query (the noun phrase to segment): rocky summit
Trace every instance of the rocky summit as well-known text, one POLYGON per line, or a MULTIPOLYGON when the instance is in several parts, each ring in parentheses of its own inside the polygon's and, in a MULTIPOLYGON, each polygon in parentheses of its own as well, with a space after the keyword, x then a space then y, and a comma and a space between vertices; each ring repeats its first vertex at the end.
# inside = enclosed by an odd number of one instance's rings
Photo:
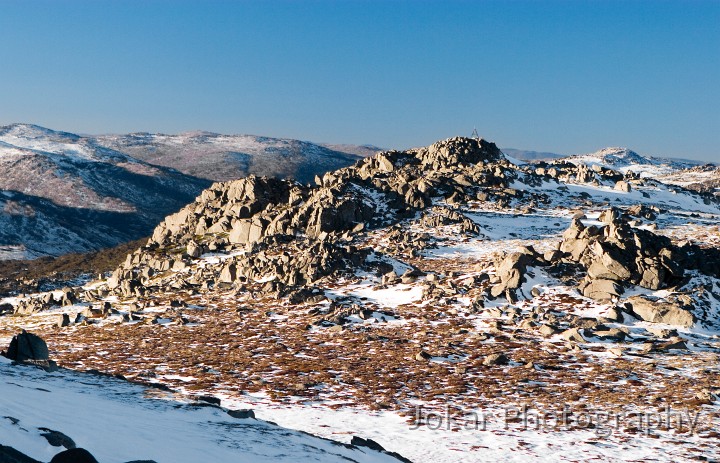
POLYGON ((526 164, 507 157, 493 143, 477 138, 450 138, 426 147, 402 151, 386 151, 317 177, 313 186, 275 178, 253 176, 215 184, 157 226, 147 243, 129 254, 122 265, 96 281, 51 292, 21 295, 1 302, 0 335, 8 340, 26 327, 45 339, 58 366, 80 370, 93 370, 160 387, 173 397, 246 409, 273 421, 332 438, 355 435, 352 443, 387 449, 413 461, 458 461, 458 448, 473 458, 507 459, 508 449, 529 460, 552 451, 561 459, 612 459, 621 450, 643 459, 660 451, 677 461, 719 458, 713 422, 720 412, 720 203, 714 193, 663 181, 670 167, 653 176, 646 157, 613 151, 613 158, 587 156, 526 164), (666 407, 697 417, 693 428, 671 425, 647 429, 625 419, 599 442, 593 435, 608 428, 596 422, 591 430, 575 417, 592 412, 611 414, 657 410, 666 407), (573 410, 566 428, 522 430, 523 417, 508 414, 508 406, 521 410, 529 404, 537 413, 573 410), (480 409, 487 433, 466 427, 480 409), (437 430, 437 416, 446 416, 453 424, 437 430), (638 161, 645 167, 642 176, 632 170, 638 161))
MULTIPOLYGON (((194 202, 168 218, 156 228, 147 246, 130 255, 124 265, 115 272, 108 283, 108 288, 123 296, 143 295, 157 287, 233 285, 239 287, 262 280, 262 289, 281 297, 294 289, 305 288, 334 273, 351 273, 362 268, 383 273, 392 271, 392 267, 369 248, 353 245, 356 236, 411 218, 431 205, 433 197, 444 197, 457 202, 476 197, 480 192, 478 184, 501 189, 507 187, 508 179, 504 173, 511 167, 494 144, 475 139, 451 139, 426 148, 404 152, 387 152, 362 160, 354 166, 329 173, 316 179, 317 187, 308 187, 291 181, 252 176, 238 181, 214 184, 194 202), (195 259, 210 252, 231 255, 216 264, 207 265, 197 272, 192 268, 195 259), (180 283, 177 273, 163 276, 163 271, 192 269, 180 283)), ((457 221, 468 220, 455 211, 448 214, 429 215, 457 221)))

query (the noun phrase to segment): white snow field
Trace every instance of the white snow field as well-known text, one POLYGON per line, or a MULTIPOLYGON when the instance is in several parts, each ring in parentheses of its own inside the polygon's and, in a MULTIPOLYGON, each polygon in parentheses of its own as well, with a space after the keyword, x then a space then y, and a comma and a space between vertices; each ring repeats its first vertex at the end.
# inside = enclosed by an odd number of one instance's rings
POLYGON ((71 438, 78 447, 87 449, 102 463, 124 462, 134 460, 154 460, 160 463, 241 462, 255 463, 266 462, 399 462, 395 457, 365 448, 351 447, 252 418, 236 419, 217 407, 163 399, 163 392, 110 377, 72 372, 67 370, 50 373, 35 367, 14 365, 7 359, 0 357, 0 445, 9 446, 39 461, 48 461, 65 448, 51 446, 42 435, 41 427, 61 432, 71 438))

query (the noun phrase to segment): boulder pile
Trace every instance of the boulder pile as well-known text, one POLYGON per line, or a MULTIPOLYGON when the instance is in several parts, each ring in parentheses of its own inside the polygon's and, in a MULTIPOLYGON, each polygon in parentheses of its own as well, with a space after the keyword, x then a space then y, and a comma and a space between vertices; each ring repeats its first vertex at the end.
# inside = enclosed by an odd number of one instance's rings
MULTIPOLYGON (((620 296, 623 292, 623 285, 628 283, 652 290, 662 289, 676 286, 684 282, 686 270, 696 270, 707 275, 720 276, 718 265, 718 250, 713 248, 705 249, 693 244, 686 243, 681 246, 673 244, 670 239, 647 230, 631 227, 627 215, 615 208, 610 208, 600 215, 601 226, 585 226, 575 218, 564 234, 560 247, 564 259, 581 264, 587 270, 587 275, 581 282, 579 288, 584 295, 598 300, 608 300, 620 296)), ((654 211, 647 208, 638 207, 630 209, 629 213, 650 220, 654 217, 654 211)))
POLYGON ((49 309, 56 306, 69 306, 78 301, 74 289, 66 287, 61 290, 59 295, 55 295, 53 292, 46 293, 40 296, 21 299, 14 308, 14 312, 17 314, 30 314, 49 309))
MULTIPOLYGON (((480 139, 452 138, 427 147, 406 151, 389 151, 359 161, 356 165, 328 173, 316 179, 317 186, 311 187, 289 181, 251 176, 237 181, 214 184, 189 205, 164 220, 155 230, 147 245, 129 255, 108 281, 108 290, 122 296, 142 296, 151 287, 187 288, 197 286, 229 285, 238 287, 262 281, 262 290, 280 295, 298 286, 310 285, 331 274, 363 267, 373 269, 379 261, 366 259, 372 249, 358 249, 352 244, 354 237, 380 227, 391 226, 430 206, 431 198, 444 197, 450 205, 453 201, 506 199, 510 180, 510 164, 494 144, 480 139), (196 265, 199 257, 211 253, 222 255, 215 262, 196 265), (193 272, 182 273, 192 265, 193 272)), ((421 224, 428 227, 452 224, 459 224, 463 233, 478 234, 478 226, 460 213, 447 208, 433 208, 424 213, 421 224)), ((386 268, 374 268, 379 275, 387 272, 386 268)))
POLYGON ((447 207, 435 206, 424 212, 420 220, 421 225, 429 229, 436 229, 437 227, 451 225, 459 225, 459 229, 460 233, 471 235, 478 235, 480 232, 480 227, 469 218, 460 212, 451 209, 447 207))
POLYGON ((517 291, 526 280, 527 267, 531 266, 546 265, 544 257, 539 255, 532 247, 525 247, 519 252, 514 252, 499 256, 495 260, 495 278, 491 280, 492 285, 489 289, 489 297, 494 298, 504 296, 508 301, 513 302, 517 301, 517 291))
POLYGON ((549 179, 553 179, 568 182, 587 183, 598 184, 603 181, 613 184, 620 182, 626 183, 635 177, 631 173, 625 174, 617 171, 597 164, 590 167, 582 163, 575 163, 560 159, 549 163, 543 161, 533 164, 532 168, 535 174, 549 179))
POLYGON ((563 236, 560 250, 573 261, 582 264, 587 270, 587 275, 580 284, 580 290, 586 296, 598 299, 610 299, 623 293, 622 283, 628 283, 654 290, 668 287, 680 282, 684 274, 684 270, 678 263, 680 255, 669 239, 648 231, 631 227, 621 212, 615 208, 611 208, 601 213, 600 220, 604 225, 600 227, 592 225, 587 227, 575 218, 563 236))
MULTIPOLYGON (((669 289, 678 287, 688 281, 688 270, 716 277, 720 276, 720 250, 713 248, 703 248, 695 244, 685 243, 677 245, 668 238, 648 230, 634 227, 632 217, 640 217, 646 220, 654 220, 659 211, 644 206, 630 207, 626 213, 612 207, 602 212, 599 219, 602 224, 585 226, 578 218, 573 219, 569 227, 564 233, 558 249, 539 255, 532 247, 527 247, 518 252, 501 255, 495 261, 495 274, 488 292, 488 298, 504 297, 511 302, 517 301, 517 291, 527 279, 526 274, 530 266, 548 266, 555 268, 569 264, 581 274, 578 289, 584 296, 603 301, 619 301, 629 284, 650 290, 669 289)), ((692 297, 671 291, 667 297, 661 299, 647 295, 629 297, 619 309, 635 317, 646 321, 684 326, 690 326, 696 321, 692 297)))

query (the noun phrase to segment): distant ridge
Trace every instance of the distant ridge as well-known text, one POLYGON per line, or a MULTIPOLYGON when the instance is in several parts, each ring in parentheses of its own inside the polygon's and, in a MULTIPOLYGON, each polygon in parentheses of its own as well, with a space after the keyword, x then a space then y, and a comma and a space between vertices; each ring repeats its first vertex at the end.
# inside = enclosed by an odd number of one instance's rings
POLYGON ((542 152, 529 150, 525 150, 510 148, 502 148, 501 151, 505 154, 511 157, 526 161, 543 160, 549 160, 556 159, 564 157, 564 155, 548 152, 542 152))
POLYGON ((154 165, 170 167, 186 174, 213 181, 225 181, 239 179, 252 174, 256 175, 295 179, 303 183, 311 182, 317 174, 351 165, 358 159, 374 153, 372 148, 349 145, 332 145, 336 148, 298 140, 250 135, 228 135, 202 131, 193 131, 174 135, 141 133, 134 133, 123 135, 106 135, 90 137, 94 143, 107 148, 125 153, 154 165))

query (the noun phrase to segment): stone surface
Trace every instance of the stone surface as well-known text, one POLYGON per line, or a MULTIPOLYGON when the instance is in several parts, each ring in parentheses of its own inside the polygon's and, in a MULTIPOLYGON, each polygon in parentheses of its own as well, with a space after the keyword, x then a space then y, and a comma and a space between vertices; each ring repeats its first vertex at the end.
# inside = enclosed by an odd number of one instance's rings
POLYGON ((696 319, 691 311, 677 303, 673 303, 661 300, 654 300, 640 296, 634 296, 628 299, 632 307, 632 311, 644 321, 674 325, 685 327, 690 327, 695 323, 696 319))

